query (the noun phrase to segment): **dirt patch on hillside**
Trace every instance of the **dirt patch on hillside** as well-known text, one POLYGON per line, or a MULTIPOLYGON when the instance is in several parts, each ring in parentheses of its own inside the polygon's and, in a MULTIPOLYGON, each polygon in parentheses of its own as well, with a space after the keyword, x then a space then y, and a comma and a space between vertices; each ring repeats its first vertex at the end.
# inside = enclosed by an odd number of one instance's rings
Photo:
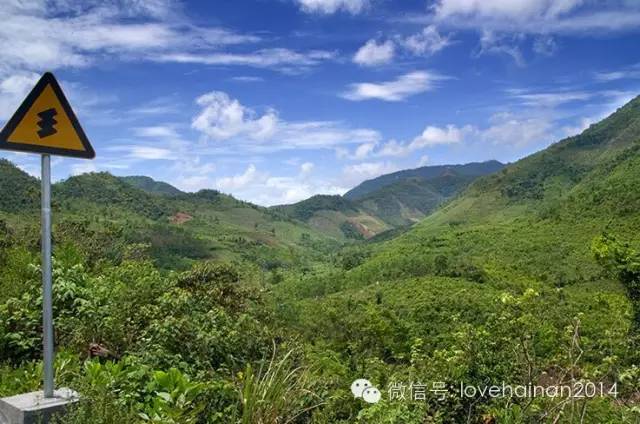
POLYGON ((178 224, 178 225, 183 224, 193 219, 193 217, 187 213, 179 212, 170 218, 171 223, 178 224))
POLYGON ((347 222, 349 222, 363 237, 367 239, 373 237, 376 233, 362 223, 354 219, 348 219, 347 222))

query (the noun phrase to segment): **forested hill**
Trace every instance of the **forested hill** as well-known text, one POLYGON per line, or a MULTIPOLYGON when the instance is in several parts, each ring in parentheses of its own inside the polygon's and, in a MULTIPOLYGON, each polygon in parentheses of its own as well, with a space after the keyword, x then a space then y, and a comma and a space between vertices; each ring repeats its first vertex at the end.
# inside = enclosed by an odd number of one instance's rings
MULTIPOLYGON (((636 423, 640 385, 638 337, 640 309, 640 99, 635 99, 605 120, 493 174, 482 176, 407 231, 377 236, 375 242, 341 244, 289 214, 312 221, 322 214, 352 218, 366 207, 341 196, 317 196, 286 211, 256 207, 213 190, 173 195, 145 191, 110 174, 94 173, 70 178, 54 186, 54 304, 59 361, 58 381, 76 389, 87 399, 67 423, 115 424, 140 422, 141 417, 158 416, 157 422, 275 422, 277 417, 316 423, 539 423, 636 423), (454 390, 461 385, 483 389, 500 386, 558 388, 592 385, 601 391, 594 396, 509 396, 460 395, 454 390), (375 406, 354 398, 348 387, 358 378, 367 378, 384 396, 375 406), (415 382, 425 383, 424 400, 416 402, 389 399, 389 391, 415 382), (113 354, 84 361, 95 344, 113 354), (445 398, 432 390, 433 382, 444 382, 445 398), (249 405, 257 405, 258 412, 246 412, 249 405)), ((5 162, 0 162, 0 191, 13 201, 0 203, 0 388, 4 396, 39 389, 41 356, 38 256, 38 181, 5 162)), ((423 177, 413 176, 375 191, 393 196, 422 190, 423 177)))
POLYGON ((119 178, 133 186, 143 190, 154 194, 169 195, 175 196, 185 193, 170 184, 161 181, 157 181, 147 176, 126 176, 119 178))
MULTIPOLYGON (((269 267, 289 264, 317 254, 317 250, 338 243, 305 224, 271 210, 238 200, 214 190, 202 190, 196 193, 184 193, 167 184, 140 177, 126 178, 116 177, 108 173, 88 173, 68 178, 53 185, 54 239, 72 241, 81 245, 88 256, 113 260, 126 259, 130 246, 138 246, 135 255, 142 253, 166 268, 184 268, 194 260, 209 259, 226 260, 248 258, 269 267)), ((26 235, 30 243, 37 243, 37 227, 40 202, 40 181, 5 160, 0 160, 0 221, 6 221, 15 232, 26 235)))
POLYGON ((365 181, 344 194, 344 197, 351 200, 358 200, 370 195, 374 192, 392 184, 413 179, 421 180, 432 185, 436 190, 441 189, 441 194, 446 196, 451 194, 458 184, 462 185, 478 177, 496 172, 503 168, 504 164, 494 160, 491 161, 470 163, 461 165, 448 165, 426 166, 413 169, 403 170, 381 176, 365 181))
POLYGON ((386 244, 381 254, 361 267, 362 275, 421 273, 432 267, 438 255, 445 255, 449 263, 461 262, 487 273, 500 273, 546 281, 560 285, 584 282, 596 277, 600 271, 590 252, 591 240, 606 231, 637 245, 640 226, 640 96, 629 103, 601 122, 591 126, 581 134, 561 141, 544 150, 505 167, 502 171, 479 179, 460 197, 428 217, 408 233, 386 244))
POLYGON ((370 238, 383 232, 407 226, 419 221, 443 203, 459 193, 478 177, 501 170, 504 165, 496 161, 458 165, 430 166, 397 172, 366 181, 342 196, 327 196, 319 195, 295 204, 273 207, 277 210, 295 219, 306 222, 319 230, 335 237, 360 238, 370 238))
MULTIPOLYGON (((570 137, 488 176, 480 177, 460 195, 396 238, 341 252, 342 269, 311 278, 293 278, 278 287, 280 298, 296 300, 299 312, 292 326, 300 330, 310 345, 322 347, 337 357, 346 356, 352 364, 362 364, 367 373, 389 382, 417 376, 427 381, 459 382, 536 384, 553 385, 560 381, 606 382, 621 391, 578 402, 578 421, 588 423, 637 422, 637 416, 629 412, 630 405, 637 406, 638 380, 628 381, 625 376, 637 373, 640 301, 640 98, 635 99, 606 119, 574 137, 570 137)), ((467 422, 472 415, 484 422, 578 422, 561 411, 570 400, 477 398, 469 401, 452 396, 444 407, 431 397, 427 407, 387 401, 383 408, 366 411, 367 422, 424 422, 424 417, 437 415, 437 422, 467 422)))

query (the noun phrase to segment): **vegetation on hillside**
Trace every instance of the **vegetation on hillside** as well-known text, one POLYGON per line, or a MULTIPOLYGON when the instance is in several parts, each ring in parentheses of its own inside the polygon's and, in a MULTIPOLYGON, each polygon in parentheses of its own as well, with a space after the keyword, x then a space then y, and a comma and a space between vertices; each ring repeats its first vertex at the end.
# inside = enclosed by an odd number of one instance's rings
POLYGON ((352 239, 370 238, 378 234, 395 229, 404 228, 420 220, 460 192, 478 177, 502 169, 503 165, 495 160, 488 162, 446 166, 430 166, 388 174, 364 182, 342 196, 317 195, 292 205, 275 206, 273 209, 290 217, 307 223, 325 233, 352 239))
MULTIPOLYGON (((75 177, 56 186, 54 277, 58 383, 81 391, 83 398, 60 423, 421 423, 634 423, 640 421, 640 375, 638 347, 640 252, 640 97, 602 122, 543 151, 480 178, 411 228, 342 244, 290 214, 350 223, 342 229, 344 239, 359 223, 352 199, 322 197, 286 210, 259 208, 214 191, 169 196, 147 193, 105 173, 75 177), (570 388, 575 396, 491 396, 481 389, 505 385, 516 387, 570 388), (382 392, 382 401, 371 405, 351 394, 351 382, 364 377, 382 392), (472 394, 460 395, 459 386, 477 388, 472 394)), ((38 389, 41 377, 40 284, 36 216, 29 206, 19 210, 3 207, 0 218, 0 396, 38 389)), ((403 183, 411 190, 422 183, 415 177, 403 183)), ((395 196, 403 189, 389 185, 381 189, 395 196)), ((441 177, 439 190, 457 187, 441 177)), ((8 167, 14 178, 29 178, 8 167)), ((390 206, 384 213, 394 217, 397 210, 390 206)))
POLYGON ((183 192, 169 184, 164 182, 158 181, 146 176, 126 176, 124 177, 120 177, 121 180, 137 188, 153 194, 166 195, 173 196, 183 194, 183 192))

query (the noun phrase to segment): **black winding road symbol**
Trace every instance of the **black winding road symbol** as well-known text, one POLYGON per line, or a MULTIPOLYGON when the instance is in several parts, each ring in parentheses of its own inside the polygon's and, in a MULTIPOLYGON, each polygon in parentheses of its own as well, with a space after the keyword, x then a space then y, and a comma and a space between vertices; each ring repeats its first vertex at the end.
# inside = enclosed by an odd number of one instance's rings
POLYGON ((40 138, 42 138, 58 133, 54 126, 58 123, 55 119, 57 112, 55 108, 50 108, 38 113, 40 119, 36 124, 41 128, 37 133, 40 138))

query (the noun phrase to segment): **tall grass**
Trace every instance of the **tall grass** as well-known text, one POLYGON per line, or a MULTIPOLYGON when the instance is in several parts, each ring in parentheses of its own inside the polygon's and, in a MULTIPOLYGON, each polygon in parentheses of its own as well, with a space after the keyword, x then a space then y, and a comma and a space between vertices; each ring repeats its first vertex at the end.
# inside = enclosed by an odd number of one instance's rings
POLYGON ((240 389, 242 411, 241 424, 286 424, 293 423, 302 418, 306 413, 319 406, 316 395, 308 389, 309 383, 307 371, 301 367, 295 366, 291 350, 278 360, 275 351, 268 364, 262 363, 257 373, 249 363, 243 374, 240 389))

